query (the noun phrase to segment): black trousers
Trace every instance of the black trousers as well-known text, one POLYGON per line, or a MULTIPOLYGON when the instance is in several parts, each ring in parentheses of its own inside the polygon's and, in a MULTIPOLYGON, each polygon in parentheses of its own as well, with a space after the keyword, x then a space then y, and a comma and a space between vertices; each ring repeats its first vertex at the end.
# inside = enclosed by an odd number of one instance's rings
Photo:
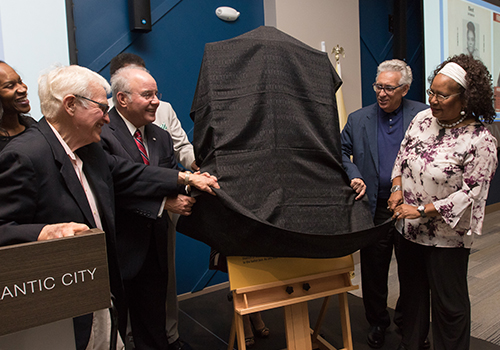
MULTIPOLYGON (((399 252, 398 243, 401 236, 392 225, 383 238, 374 244, 360 250, 363 301, 367 320, 372 327, 377 326, 384 328, 390 327, 390 317, 387 308, 388 286, 388 276, 393 250, 395 250, 396 258, 398 258, 399 252)), ((374 221, 375 225, 381 224, 387 220, 392 216, 392 212, 387 209, 387 199, 378 199, 374 221)), ((398 299, 394 320, 397 325, 401 327, 401 309, 399 300, 398 299)))
POLYGON ((147 257, 139 273, 132 279, 128 280, 124 280, 124 285, 132 332, 133 337, 136 350, 168 350, 168 339, 165 327, 166 321, 166 299, 168 275, 167 271, 161 268, 156 248, 156 240, 152 238, 147 257))
POLYGON ((433 349, 446 350, 468 350, 470 343, 470 303, 468 291, 467 276, 470 249, 462 248, 441 248, 417 244, 402 238, 400 242, 399 266, 400 296, 403 312, 403 334, 402 343, 410 350, 420 350, 429 330, 430 307, 432 311, 433 349))

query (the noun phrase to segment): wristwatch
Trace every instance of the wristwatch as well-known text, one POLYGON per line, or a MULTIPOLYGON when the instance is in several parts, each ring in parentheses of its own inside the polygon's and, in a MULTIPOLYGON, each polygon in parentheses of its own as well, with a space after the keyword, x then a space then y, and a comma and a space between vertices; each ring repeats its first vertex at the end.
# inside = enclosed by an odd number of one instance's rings
POLYGON ((418 206, 417 210, 420 214, 421 217, 424 218, 426 217, 425 208, 425 206, 421 205, 419 206, 418 206))
POLYGON ((392 185, 390 192, 393 193, 399 191, 401 191, 401 186, 399 185, 394 185, 393 187, 392 185))

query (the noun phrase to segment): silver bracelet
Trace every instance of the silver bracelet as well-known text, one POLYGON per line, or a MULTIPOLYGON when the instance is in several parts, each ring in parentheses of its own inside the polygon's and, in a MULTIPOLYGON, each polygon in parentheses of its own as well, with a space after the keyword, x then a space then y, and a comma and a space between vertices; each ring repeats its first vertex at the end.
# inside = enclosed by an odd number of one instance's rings
POLYGON ((392 186, 392 187, 390 191, 392 193, 399 191, 401 191, 401 186, 399 185, 396 185, 392 186))

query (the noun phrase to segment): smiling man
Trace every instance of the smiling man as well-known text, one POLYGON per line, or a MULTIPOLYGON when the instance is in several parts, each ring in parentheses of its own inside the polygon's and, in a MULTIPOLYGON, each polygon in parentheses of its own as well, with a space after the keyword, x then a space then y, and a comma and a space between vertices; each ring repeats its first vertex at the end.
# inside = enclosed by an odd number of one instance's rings
MULTIPOLYGON (((123 291, 116 250, 115 221, 115 197, 117 204, 135 203, 135 210, 146 216, 155 215, 163 206, 164 196, 177 196, 179 185, 189 185, 212 193, 211 187, 218 187, 216 179, 208 175, 188 175, 175 169, 150 167, 107 155, 99 144, 102 126, 109 123, 107 97, 110 87, 104 78, 86 68, 74 66, 54 68, 39 78, 39 95, 44 116, 40 122, 9 143, 0 154, 0 246, 77 235, 90 228, 101 228, 106 234, 106 246, 108 257, 111 291, 116 298, 120 316, 120 329, 124 333, 127 319, 123 306, 123 291)), ((93 350, 109 348, 109 331, 99 317, 89 314, 74 319, 76 350, 93 350)))
MULTIPOLYGON (((184 188, 180 188, 178 193, 165 198, 165 205, 157 214, 147 217, 135 211, 135 205, 117 205, 117 241, 119 264, 124 283, 127 305, 129 312, 134 344, 137 350, 149 349, 165 350, 169 348, 167 332, 165 328, 166 318, 166 302, 168 275, 168 246, 167 235, 169 223, 168 213, 162 209, 181 215, 190 215, 195 199, 185 195, 184 188)), ((117 71, 111 78, 114 108, 109 112, 110 124, 103 129, 102 144, 105 151, 112 155, 152 167, 160 167, 178 169, 171 135, 153 124, 160 101, 156 81, 144 68, 136 66, 127 66, 117 71)))
MULTIPOLYGON (((391 192, 401 189, 391 187, 391 174, 393 165, 406 129, 415 115, 429 106, 419 102, 404 99, 412 82, 412 73, 410 68, 404 61, 394 59, 382 63, 378 66, 376 80, 373 86, 377 99, 376 103, 356 111, 349 115, 348 120, 341 134, 343 165, 351 182, 351 187, 358 193, 357 200, 366 193, 371 207, 374 222, 377 226, 393 216, 386 204, 391 192)), ((398 253, 397 244, 398 232, 391 228, 383 239, 361 250, 361 270, 363 299, 366 316, 371 328, 367 338, 368 344, 374 348, 379 348, 384 344, 386 328, 391 324, 387 309, 388 273, 393 249, 398 253)), ((399 324, 401 311, 397 306, 394 323, 399 324)))

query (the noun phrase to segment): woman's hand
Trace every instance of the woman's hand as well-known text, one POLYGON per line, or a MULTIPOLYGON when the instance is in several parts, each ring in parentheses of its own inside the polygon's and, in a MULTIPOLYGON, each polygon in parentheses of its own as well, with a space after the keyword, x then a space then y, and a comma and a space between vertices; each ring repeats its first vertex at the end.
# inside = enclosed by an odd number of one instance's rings
POLYGON ((420 213, 418 212, 417 207, 406 204, 400 204, 395 207, 394 212, 392 218, 395 219, 416 219, 421 217, 420 213))
POLYGON ((388 201, 388 209, 394 212, 396 207, 399 205, 403 204, 403 195, 401 190, 391 193, 390 197, 388 201))

